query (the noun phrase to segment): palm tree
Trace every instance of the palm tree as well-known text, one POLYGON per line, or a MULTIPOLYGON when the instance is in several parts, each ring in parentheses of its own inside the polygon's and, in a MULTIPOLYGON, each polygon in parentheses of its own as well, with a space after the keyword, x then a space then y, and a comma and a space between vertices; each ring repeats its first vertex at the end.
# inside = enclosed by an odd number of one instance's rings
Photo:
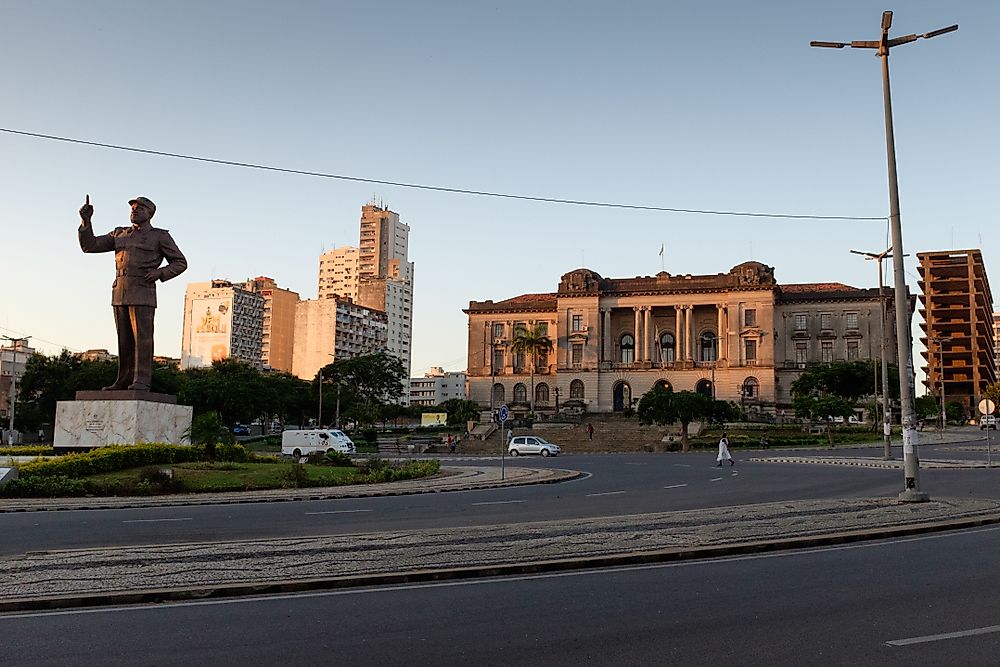
POLYGON ((543 352, 547 354, 553 350, 553 343, 547 334, 547 327, 540 323, 529 329, 523 325, 519 325, 515 328, 511 347, 512 352, 517 353, 522 352, 530 356, 531 362, 529 366, 531 390, 530 399, 530 409, 533 414, 535 410, 534 399, 535 401, 534 372, 537 361, 537 355, 543 352))

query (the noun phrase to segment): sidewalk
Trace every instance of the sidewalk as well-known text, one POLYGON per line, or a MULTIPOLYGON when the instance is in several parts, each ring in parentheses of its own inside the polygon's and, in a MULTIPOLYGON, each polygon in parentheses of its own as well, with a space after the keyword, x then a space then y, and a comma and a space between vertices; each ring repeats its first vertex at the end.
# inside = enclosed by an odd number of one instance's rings
POLYGON ((790 502, 586 519, 330 536, 173 545, 154 545, 39 552, 5 559, 0 572, 0 612, 171 601, 507 575, 685 560, 827 545, 1000 523, 1000 500, 938 498, 926 503, 902 503, 890 498, 790 502))

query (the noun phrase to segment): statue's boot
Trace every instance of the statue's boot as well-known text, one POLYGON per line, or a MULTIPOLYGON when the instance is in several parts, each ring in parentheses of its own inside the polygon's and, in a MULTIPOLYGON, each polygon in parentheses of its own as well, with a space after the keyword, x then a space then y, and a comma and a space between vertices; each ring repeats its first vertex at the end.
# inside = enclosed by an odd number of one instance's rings
POLYGON ((124 390, 129 388, 129 379, 123 379, 119 378, 111 385, 103 387, 102 391, 124 390))

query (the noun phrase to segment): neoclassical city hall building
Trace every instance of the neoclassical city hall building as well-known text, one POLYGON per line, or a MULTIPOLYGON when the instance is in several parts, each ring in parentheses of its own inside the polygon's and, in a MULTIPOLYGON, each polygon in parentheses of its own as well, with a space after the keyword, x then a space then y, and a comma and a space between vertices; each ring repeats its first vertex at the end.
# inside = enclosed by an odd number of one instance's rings
MULTIPOLYGON (((552 352, 538 357, 534 375, 535 411, 543 415, 566 407, 600 413, 625 410, 658 383, 677 391, 690 390, 741 404, 750 413, 791 416, 790 385, 809 365, 840 360, 879 359, 883 336, 882 309, 878 288, 856 288, 839 283, 777 284, 773 268, 752 260, 715 275, 672 275, 667 272, 636 278, 605 278, 584 267, 563 275, 556 292, 523 295, 501 301, 472 301, 464 311, 468 316, 468 397, 491 409, 506 403, 516 415, 530 410, 530 356, 510 352, 515 328, 541 325, 554 345, 552 352)), ((891 289, 884 290, 888 359, 895 360, 895 328, 891 289)))

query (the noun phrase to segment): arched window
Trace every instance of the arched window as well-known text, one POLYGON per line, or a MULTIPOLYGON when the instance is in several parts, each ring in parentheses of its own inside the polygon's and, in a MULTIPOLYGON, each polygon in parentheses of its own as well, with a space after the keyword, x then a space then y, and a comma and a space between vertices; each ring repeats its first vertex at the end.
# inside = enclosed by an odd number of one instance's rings
POLYGON ((759 398, 760 392, 759 381, 754 377, 747 377, 742 386, 742 394, 745 399, 754 399, 759 398))
POLYGON ((661 387, 668 392, 672 392, 673 390, 672 386, 670 382, 664 379, 660 379, 655 382, 654 387, 661 387))
POLYGON ((585 399, 584 384, 580 379, 574 379, 570 384, 570 399, 585 399))
POLYGON ((630 334, 625 334, 620 338, 621 362, 626 364, 630 364, 634 363, 635 353, 635 346, 634 337, 630 334))
POLYGON ((549 386, 545 383, 539 383, 535 389, 535 404, 548 404, 549 400, 549 386))
POLYGON ((696 385, 696 392, 705 396, 709 398, 713 398, 713 385, 711 381, 706 379, 700 379, 696 385))
POLYGON ((663 333, 660 337, 659 341, 661 353, 661 360, 665 362, 674 362, 676 349, 674 336, 670 333, 663 333))
POLYGON ((497 383, 493 385, 492 396, 493 394, 493 404, 498 407, 505 402, 505 391, 504 387, 501 383, 497 383))
POLYGON ((527 391, 526 386, 522 383, 516 383, 513 388, 513 403, 527 403, 527 391))
POLYGON ((709 331, 702 333, 700 340, 700 361, 716 361, 717 344, 716 333, 709 331))

